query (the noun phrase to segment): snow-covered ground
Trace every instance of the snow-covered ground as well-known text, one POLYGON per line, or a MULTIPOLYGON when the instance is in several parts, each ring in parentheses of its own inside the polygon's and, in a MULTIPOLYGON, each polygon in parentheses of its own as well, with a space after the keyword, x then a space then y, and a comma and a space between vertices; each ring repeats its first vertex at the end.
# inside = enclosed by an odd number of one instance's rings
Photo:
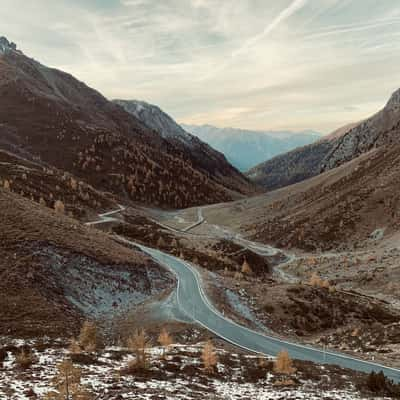
MULTIPOLYGON (((310 380, 303 380, 300 376, 296 376, 296 384, 289 386, 276 385, 279 378, 270 370, 262 370, 257 365, 258 360, 255 356, 234 354, 218 349, 218 359, 217 372, 209 376, 203 369, 200 355, 203 346, 199 345, 172 345, 165 360, 161 359, 162 348, 156 347, 149 349, 150 369, 146 373, 127 374, 123 372, 129 360, 135 358, 126 349, 119 347, 108 347, 87 362, 75 365, 82 369, 82 382, 88 390, 97 395, 96 399, 168 399, 172 400, 181 399, 222 399, 226 400, 243 399, 355 399, 363 399, 350 382, 340 389, 321 389, 321 382, 310 380), (255 370, 258 376, 253 376, 255 370)), ((66 348, 59 342, 34 341, 10 340, 0 337, 0 345, 4 347, 6 342, 10 349, 4 362, 0 366, 0 399, 28 400, 33 398, 40 399, 49 391, 52 379, 56 372, 56 364, 69 356, 66 348), (37 361, 30 369, 22 370, 16 365, 15 348, 25 344, 33 348, 37 361)), ((321 376, 325 372, 321 368, 321 376)))

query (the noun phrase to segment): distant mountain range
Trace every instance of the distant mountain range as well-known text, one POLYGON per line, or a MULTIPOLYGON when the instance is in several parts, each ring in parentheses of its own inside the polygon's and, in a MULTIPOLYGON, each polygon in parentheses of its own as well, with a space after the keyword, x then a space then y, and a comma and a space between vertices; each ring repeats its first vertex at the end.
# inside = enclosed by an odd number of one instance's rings
POLYGON ((187 131, 195 135, 205 142, 209 144, 217 150, 225 154, 229 162, 241 171, 246 171, 258 164, 272 158, 278 154, 285 153, 297 147, 312 143, 321 138, 321 134, 314 131, 303 131, 299 132, 285 131, 256 131, 232 128, 220 128, 209 125, 190 125, 182 124, 182 127, 187 131))

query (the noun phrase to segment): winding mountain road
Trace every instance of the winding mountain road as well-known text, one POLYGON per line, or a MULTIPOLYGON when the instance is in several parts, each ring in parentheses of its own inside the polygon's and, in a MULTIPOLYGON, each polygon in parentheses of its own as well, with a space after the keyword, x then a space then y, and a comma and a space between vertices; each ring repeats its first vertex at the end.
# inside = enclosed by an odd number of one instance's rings
MULTIPOLYGON (((211 303, 204 292, 202 281, 196 269, 189 263, 178 258, 155 249, 135 243, 122 237, 116 236, 120 242, 137 247, 152 258, 158 263, 171 271, 176 275, 178 283, 176 292, 178 307, 192 319, 219 337, 237 346, 250 351, 275 357, 280 350, 286 349, 293 359, 306 360, 321 364, 332 364, 362 372, 381 371, 389 378, 400 383, 400 370, 375 363, 361 360, 347 355, 329 351, 325 351, 309 346, 297 344, 255 332, 230 320, 220 313, 211 303)), ((100 217, 104 222, 107 218, 107 213, 100 217)))

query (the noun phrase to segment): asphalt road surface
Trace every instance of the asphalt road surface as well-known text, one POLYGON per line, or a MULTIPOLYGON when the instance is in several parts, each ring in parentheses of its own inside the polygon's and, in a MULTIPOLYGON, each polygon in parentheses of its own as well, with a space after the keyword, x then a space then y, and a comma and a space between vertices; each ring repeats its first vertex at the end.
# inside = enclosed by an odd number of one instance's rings
POLYGON ((334 364, 346 368, 368 373, 372 371, 378 372, 382 371, 389 378, 400 383, 400 370, 388 367, 371 362, 360 360, 347 355, 319 349, 289 342, 255 332, 230 320, 217 311, 207 298, 202 287, 201 279, 197 271, 187 262, 158 250, 143 246, 119 237, 121 241, 139 248, 157 262, 170 270, 176 275, 178 280, 177 295, 177 300, 180 310, 204 327, 226 341, 250 351, 266 355, 275 356, 283 349, 287 350, 293 359, 306 360, 321 364, 334 364))

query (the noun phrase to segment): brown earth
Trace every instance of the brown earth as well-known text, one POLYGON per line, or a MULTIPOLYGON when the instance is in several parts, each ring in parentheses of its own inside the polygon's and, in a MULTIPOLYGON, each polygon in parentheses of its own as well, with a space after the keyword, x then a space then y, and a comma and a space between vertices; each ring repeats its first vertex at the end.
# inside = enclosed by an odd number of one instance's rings
POLYGON ((65 209, 65 213, 81 220, 89 218, 102 211, 107 211, 118 208, 117 204, 112 195, 97 191, 91 186, 80 180, 68 173, 49 167, 44 167, 36 163, 25 160, 13 154, 0 150, 0 187, 4 187, 6 180, 11 191, 36 202, 54 209, 55 201, 61 201, 64 205, 65 209))
POLYGON ((397 232, 399 228, 400 198, 398 187, 400 180, 400 145, 394 145, 389 147, 384 146, 365 154, 346 164, 303 182, 259 196, 236 202, 204 208, 204 214, 209 223, 229 226, 250 236, 256 241, 273 244, 281 248, 295 248, 309 251, 351 249, 369 245, 371 234, 378 229, 383 229, 386 236, 397 232))
POLYGON ((99 231, 86 227, 75 220, 64 216, 3 189, 0 189, 0 218, 2 225, 0 236, 0 331, 1 335, 26 336, 48 335, 53 336, 68 336, 76 332, 83 318, 95 318, 102 312, 122 310, 130 301, 134 304, 142 299, 146 299, 171 285, 173 281, 170 275, 143 255, 118 244, 108 235, 99 231), (100 295, 96 292, 96 288, 102 291, 100 295))

